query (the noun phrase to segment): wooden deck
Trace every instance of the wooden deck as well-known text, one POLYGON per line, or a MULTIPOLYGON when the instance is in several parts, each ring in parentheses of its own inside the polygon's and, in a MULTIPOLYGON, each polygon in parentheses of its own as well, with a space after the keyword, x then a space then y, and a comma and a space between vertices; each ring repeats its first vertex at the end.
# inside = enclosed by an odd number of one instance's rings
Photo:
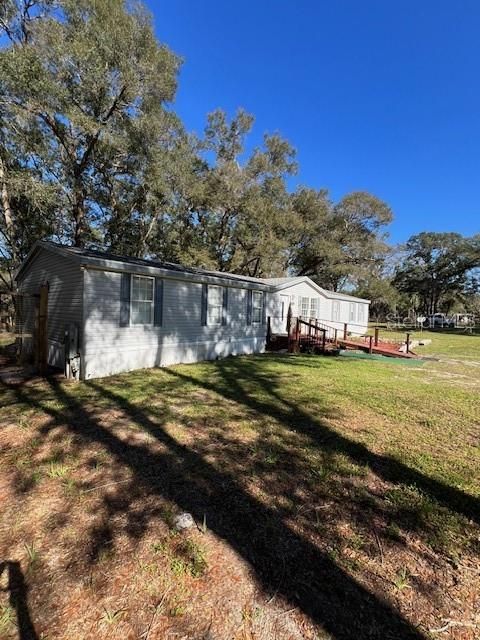
MULTIPOLYGON (((292 322, 290 332, 283 334, 271 334, 270 329, 270 318, 268 318, 267 348, 272 351, 286 349, 292 352, 301 351, 311 351, 324 354, 337 352, 340 348, 344 349, 361 351, 366 353, 406 359, 417 359, 417 355, 411 351, 407 352, 400 350, 401 343, 379 339, 378 331, 377 329, 374 336, 365 336, 357 338, 347 337, 347 328, 346 324, 341 338, 338 334, 338 330, 316 320, 312 322, 297 318, 292 322)), ((409 334, 407 334, 407 344, 409 344, 409 334)))
POLYGON ((371 349, 369 343, 353 340, 338 339, 337 344, 345 349, 352 349, 374 354, 407 359, 417 358, 418 356, 412 352, 406 353, 399 350, 399 345, 391 343, 378 343, 378 345, 372 344, 371 349))

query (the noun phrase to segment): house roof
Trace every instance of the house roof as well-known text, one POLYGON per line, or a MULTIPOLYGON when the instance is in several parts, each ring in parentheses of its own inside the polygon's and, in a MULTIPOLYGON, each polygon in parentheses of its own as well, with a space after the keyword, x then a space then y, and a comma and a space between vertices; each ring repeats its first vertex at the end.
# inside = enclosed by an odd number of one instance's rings
POLYGON ((281 290, 302 282, 307 282, 323 296, 331 299, 350 300, 369 303, 371 301, 346 294, 325 290, 306 276, 271 278, 257 278, 230 273, 185 266, 175 263, 124 256, 89 248, 80 248, 63 245, 49 241, 37 241, 20 268, 16 276, 17 281, 37 252, 43 249, 73 260, 77 261, 81 266, 116 271, 134 271, 138 273, 167 275, 172 278, 185 279, 195 275, 200 281, 234 281, 245 284, 250 284, 250 288, 256 287, 281 290))
POLYGON ((285 289, 297 284, 304 282, 308 283, 324 296, 331 299, 346 300, 350 300, 358 302, 370 303, 370 300, 364 299, 340 292, 335 292, 322 288, 307 276, 296 276, 292 277, 270 278, 261 279, 266 283, 272 285, 277 290, 285 289))
POLYGON ((276 286, 288 283, 288 284, 292 284, 296 282, 295 281, 301 280, 304 278, 296 277, 279 277, 277 278, 262 278, 263 281, 269 284, 276 286))
POLYGON ((231 273, 203 269, 195 267, 188 267, 175 263, 124 256, 89 248, 81 248, 63 245, 49 241, 37 241, 20 268, 16 276, 17 280, 39 250, 46 250, 76 261, 81 265, 87 267, 118 271, 134 271, 140 273, 167 273, 172 277, 184 277, 194 275, 203 280, 212 278, 222 280, 238 281, 240 283, 249 283, 258 287, 265 288, 269 285, 260 279, 231 273))

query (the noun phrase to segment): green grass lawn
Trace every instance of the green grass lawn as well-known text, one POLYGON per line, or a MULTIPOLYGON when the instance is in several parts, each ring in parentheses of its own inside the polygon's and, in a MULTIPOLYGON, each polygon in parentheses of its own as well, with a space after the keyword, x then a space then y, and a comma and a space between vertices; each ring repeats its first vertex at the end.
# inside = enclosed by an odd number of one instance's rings
MULTIPOLYGON (((385 362, 304 355, 266 355, 137 372, 75 385, 56 379, 0 389, 0 422, 4 444, 0 457, 0 481, 6 506, 0 517, 0 553, 20 566, 28 584, 32 621, 46 637, 138 638, 148 627, 150 640, 177 633, 189 638, 424 638, 437 637, 446 620, 456 620, 444 638, 477 638, 480 537, 480 337, 423 331, 433 343, 416 351, 434 358, 410 367, 385 358, 385 362), (179 535, 172 526, 176 513, 191 512, 199 528, 179 535)), ((15 608, 5 596, 0 613, 0 637, 15 637, 15 608)))
MULTIPOLYGON (((448 329, 431 331, 427 330, 413 330, 409 331, 412 340, 418 340, 427 339, 432 340, 432 344, 416 349, 421 354, 430 355, 428 354, 460 356, 474 359, 479 357, 479 350, 480 330, 478 327, 469 333, 461 329, 448 329)), ((383 325, 378 325, 380 329, 380 337, 395 340, 405 340, 407 331, 394 331, 386 330, 383 325)), ((371 325, 367 333, 374 336, 374 325, 371 325)))

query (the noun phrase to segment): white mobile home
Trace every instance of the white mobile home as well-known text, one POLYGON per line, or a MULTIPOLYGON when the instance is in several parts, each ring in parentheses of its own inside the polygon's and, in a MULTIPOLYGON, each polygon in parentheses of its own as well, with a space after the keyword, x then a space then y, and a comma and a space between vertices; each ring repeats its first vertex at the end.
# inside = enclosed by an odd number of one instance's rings
POLYGON ((323 324, 343 332, 346 323, 350 335, 363 335, 368 328, 369 310, 370 301, 346 294, 329 291, 322 288, 306 276, 278 278, 264 279, 265 283, 272 285, 277 295, 276 302, 276 309, 272 317, 272 332, 281 334, 285 332, 288 309, 291 305, 292 317, 300 317, 306 320, 317 320, 323 324))
MULTIPOLYGON (((136 369, 213 359, 230 355, 257 353, 265 350, 268 316, 275 332, 285 331, 287 297, 296 314, 303 315, 308 301, 309 317, 315 311, 319 320, 342 324, 351 318, 350 300, 356 300, 355 321, 351 321, 352 332, 362 333, 368 323, 368 302, 324 291, 307 278, 268 280, 119 256, 94 250, 68 247, 49 242, 37 242, 17 274, 17 291, 25 296, 36 296, 42 285, 44 290, 48 287, 47 320, 46 325, 48 364, 60 368, 71 367, 80 379, 90 379, 136 369)), ((35 331, 36 313, 32 307, 23 317, 24 351, 33 350, 32 337, 35 331)))
MULTIPOLYGON (((48 283, 48 364, 61 368, 65 367, 65 331, 74 326, 78 330, 79 378, 86 379, 101 377, 124 371, 183 362, 191 362, 235 354, 260 352, 265 349, 266 318, 274 299, 270 286, 257 279, 181 267, 177 265, 116 256, 91 250, 60 246, 49 242, 37 242, 17 275, 18 292, 25 294, 38 294, 40 285, 48 283)), ((33 333, 34 313, 23 321, 26 335, 33 333)))

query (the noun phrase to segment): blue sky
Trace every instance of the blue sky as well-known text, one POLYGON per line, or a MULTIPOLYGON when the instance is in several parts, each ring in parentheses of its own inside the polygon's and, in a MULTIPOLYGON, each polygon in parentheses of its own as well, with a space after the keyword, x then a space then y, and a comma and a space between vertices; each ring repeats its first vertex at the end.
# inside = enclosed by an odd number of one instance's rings
POLYGON ((149 0, 147 4, 153 13, 157 36, 184 59, 175 108, 189 129, 202 132, 206 113, 220 106, 232 114, 240 105, 257 117, 249 145, 260 145, 264 131, 281 133, 297 148, 300 171, 294 182, 328 189, 335 200, 351 190, 369 190, 388 202, 396 214, 390 240, 400 243, 421 230, 456 231, 469 235, 480 231, 480 2, 476 0, 264 0, 233 2, 226 0, 149 0))

